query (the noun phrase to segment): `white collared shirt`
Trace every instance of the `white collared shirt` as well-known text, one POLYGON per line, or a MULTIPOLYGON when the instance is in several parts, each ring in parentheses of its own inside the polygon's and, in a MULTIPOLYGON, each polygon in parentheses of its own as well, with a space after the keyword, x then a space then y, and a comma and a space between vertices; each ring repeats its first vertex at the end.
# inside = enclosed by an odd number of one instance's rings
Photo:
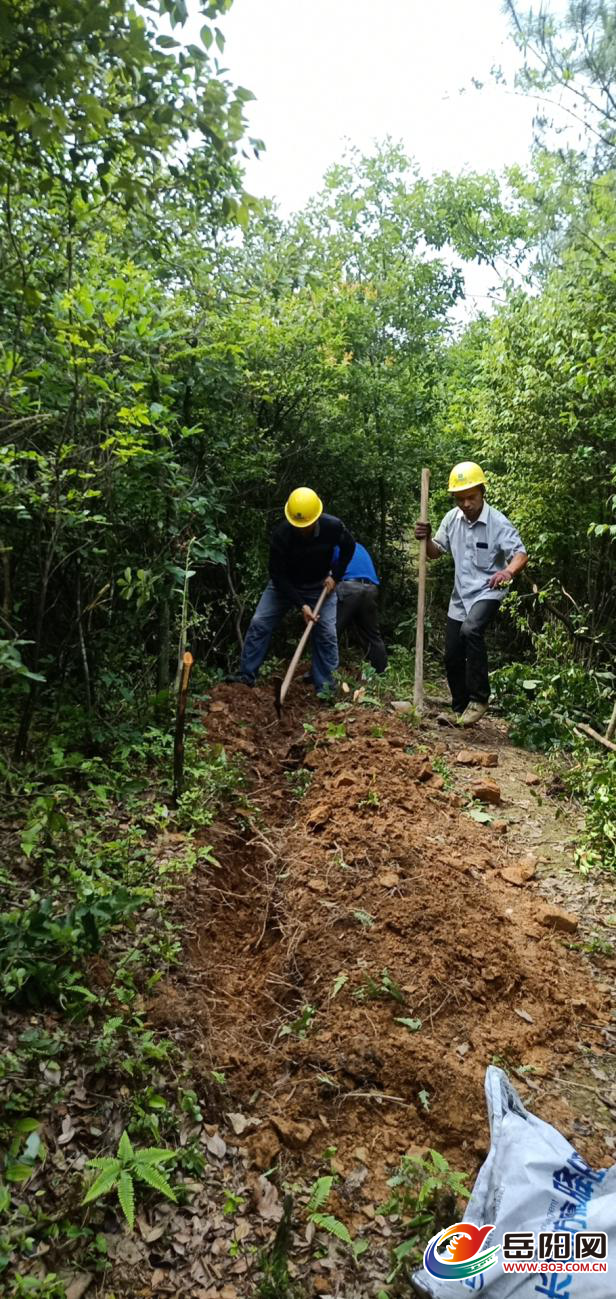
POLYGON ((504 568, 514 555, 527 552, 515 526, 500 512, 484 502, 480 515, 474 522, 470 523, 457 505, 445 515, 433 539, 440 550, 453 556, 455 568, 454 586, 447 615, 453 620, 462 621, 477 600, 501 600, 506 592, 503 588, 491 590, 487 585, 489 577, 504 568))

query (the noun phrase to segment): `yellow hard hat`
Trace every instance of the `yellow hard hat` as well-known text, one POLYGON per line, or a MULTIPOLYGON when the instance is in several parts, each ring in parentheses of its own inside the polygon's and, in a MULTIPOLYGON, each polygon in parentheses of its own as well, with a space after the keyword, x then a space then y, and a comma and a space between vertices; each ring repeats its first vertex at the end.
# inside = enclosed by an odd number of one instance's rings
POLYGON ((323 506, 321 500, 313 490, 307 487, 298 487, 291 493, 285 505, 285 515, 289 523, 296 527, 301 528, 307 527, 315 523, 323 511, 323 506))
POLYGON ((467 461, 456 464, 451 471, 449 478, 448 490, 455 493, 461 491, 481 485, 486 485, 486 479, 482 468, 475 462, 467 461))

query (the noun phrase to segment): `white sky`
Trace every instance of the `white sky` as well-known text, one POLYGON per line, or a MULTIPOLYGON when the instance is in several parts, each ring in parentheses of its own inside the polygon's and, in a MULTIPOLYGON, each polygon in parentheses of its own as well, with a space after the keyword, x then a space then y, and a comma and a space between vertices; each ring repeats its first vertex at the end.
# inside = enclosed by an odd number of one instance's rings
POLYGON ((518 59, 498 0, 331 0, 235 0, 230 13, 219 23, 226 36, 224 59, 232 81, 247 86, 258 98, 248 109, 251 133, 264 139, 267 149, 260 162, 247 164, 247 189, 276 198, 284 214, 300 208, 319 187, 325 169, 340 158, 346 138, 366 152, 386 134, 403 141, 407 151, 417 159, 423 172, 497 169, 528 157, 533 106, 529 100, 489 84, 480 94, 469 87, 473 76, 488 83, 490 67, 498 62, 511 71, 518 59))
MULTIPOLYGON (((264 140, 266 148, 260 159, 246 161, 246 187, 251 193, 276 199, 283 216, 301 208, 320 187, 325 169, 341 158, 347 141, 366 152, 388 135, 401 142, 425 175, 444 170, 502 170, 508 163, 528 161, 532 135, 533 102, 493 83, 488 73, 494 64, 502 65, 510 79, 518 59, 499 0, 319 0, 234 0, 231 12, 218 22, 227 38, 222 61, 232 83, 247 86, 257 97, 247 108, 250 134, 264 140), (472 76, 485 83, 480 93, 471 86, 472 76)), ((496 279, 491 268, 473 266, 464 268, 468 300, 462 316, 488 306, 487 294, 496 279)))

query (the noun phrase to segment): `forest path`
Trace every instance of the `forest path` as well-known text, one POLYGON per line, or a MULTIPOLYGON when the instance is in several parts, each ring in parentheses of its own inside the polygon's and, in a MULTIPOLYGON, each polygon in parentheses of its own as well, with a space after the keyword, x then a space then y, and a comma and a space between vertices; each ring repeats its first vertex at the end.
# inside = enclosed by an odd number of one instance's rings
POLYGON ((505 1067, 529 1108, 558 1127, 596 1168, 614 1163, 613 1117, 616 1110, 616 1025, 612 1010, 615 961, 610 943, 615 894, 609 877, 581 878, 572 861, 581 823, 576 806, 563 801, 545 762, 509 744, 505 723, 488 715, 472 733, 439 727, 431 702, 420 725, 361 691, 342 698, 338 709, 317 707, 307 685, 293 685, 282 719, 275 718, 273 687, 216 686, 204 707, 204 737, 243 767, 243 793, 224 818, 202 833, 219 861, 196 871, 177 907, 185 938, 185 962, 157 992, 149 1006, 150 1022, 173 1030, 211 1093, 211 1078, 223 1079, 221 1100, 206 1129, 211 1197, 232 1186, 241 1208, 233 1218, 212 1210, 191 1269, 195 1296, 234 1298, 257 1294, 259 1249, 271 1249, 272 1230, 282 1211, 282 1184, 294 1187, 291 1271, 307 1294, 377 1295, 391 1268, 391 1248, 405 1237, 404 1223, 379 1212, 402 1156, 435 1148, 472 1183, 490 1143, 483 1089, 486 1066, 505 1067), (331 1172, 336 1178, 326 1209, 369 1246, 358 1271, 348 1250, 304 1221, 310 1185, 331 1172), (231 1245, 238 1233, 252 1251, 231 1245))
POLYGON ((558 1126, 594 1164, 610 1162, 616 1093, 614 1069, 616 1026, 609 1018, 614 969, 608 920, 615 908, 610 881, 598 875, 583 880, 572 863, 581 824, 577 810, 551 794, 550 778, 535 756, 509 745, 505 724, 488 716, 471 734, 440 728, 429 706, 420 727, 365 696, 339 710, 316 709, 307 686, 294 685, 281 723, 275 717, 272 687, 216 687, 204 718, 206 737, 243 762, 246 796, 231 819, 206 832, 220 863, 193 878, 185 905, 190 964, 153 1003, 157 1022, 164 1022, 167 997, 175 1020, 180 1012, 208 1066, 224 1072, 236 1106, 249 1108, 252 1119, 242 1143, 257 1168, 268 1169, 279 1155, 317 1171, 321 1152, 334 1141, 339 1175, 348 1177, 363 1159, 367 1198, 375 1202, 403 1151, 436 1146, 457 1166, 475 1173, 489 1142, 482 1087, 486 1066, 493 1061, 508 1069, 528 1105, 558 1126))

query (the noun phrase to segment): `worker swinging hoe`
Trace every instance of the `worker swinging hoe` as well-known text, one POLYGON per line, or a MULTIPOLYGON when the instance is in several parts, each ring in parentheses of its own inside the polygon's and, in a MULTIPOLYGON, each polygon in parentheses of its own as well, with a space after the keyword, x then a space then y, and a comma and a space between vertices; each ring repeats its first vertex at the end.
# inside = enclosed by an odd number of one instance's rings
POLYGON ((269 578, 248 628, 242 652, 239 672, 231 677, 232 681, 252 687, 268 651, 273 633, 287 613, 296 608, 302 615, 305 627, 284 679, 276 689, 275 704, 279 716, 296 669, 308 639, 312 636, 312 659, 309 678, 319 699, 333 698, 335 690, 335 673, 338 666, 337 601, 334 592, 354 554, 355 541, 341 520, 324 512, 322 501, 311 487, 298 487, 290 495, 284 507, 285 519, 274 530, 271 540, 269 558, 269 578))

